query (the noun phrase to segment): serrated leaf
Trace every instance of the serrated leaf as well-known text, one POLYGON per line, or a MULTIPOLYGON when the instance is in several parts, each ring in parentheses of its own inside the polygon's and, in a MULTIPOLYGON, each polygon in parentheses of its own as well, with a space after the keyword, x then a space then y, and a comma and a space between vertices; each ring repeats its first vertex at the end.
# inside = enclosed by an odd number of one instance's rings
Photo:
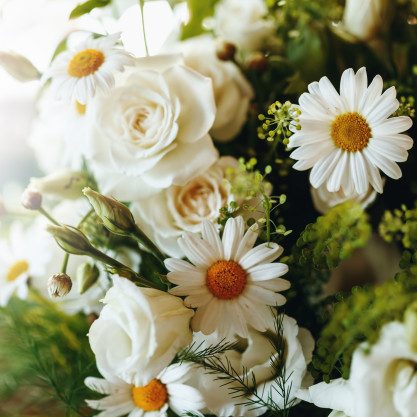
POLYGON ((79 17, 90 12, 95 8, 105 7, 106 6, 110 4, 112 0, 87 0, 87 1, 78 5, 74 8, 70 14, 70 19, 78 18, 79 17))

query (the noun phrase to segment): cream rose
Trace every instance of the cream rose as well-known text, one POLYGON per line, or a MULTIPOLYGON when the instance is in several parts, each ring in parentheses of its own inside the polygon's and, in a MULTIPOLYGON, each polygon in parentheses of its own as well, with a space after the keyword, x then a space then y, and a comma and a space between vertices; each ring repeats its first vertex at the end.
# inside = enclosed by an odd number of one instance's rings
POLYGON ((205 172, 191 180, 183 186, 173 186, 150 198, 141 200, 133 204, 131 208, 136 220, 139 225, 156 243, 161 249, 171 256, 182 256, 182 252, 179 247, 177 241, 183 232, 190 232, 197 233, 201 231, 202 222, 207 219, 215 224, 220 214, 219 210, 233 200, 229 182, 225 179, 225 174, 228 167, 236 167, 238 163, 236 159, 229 157, 223 157, 205 172))
MULTIPOLYGON (((335 410, 332 416, 343 416, 343 413, 351 417, 417 417, 417 352, 412 350, 407 327, 401 322, 391 322, 383 327, 378 342, 370 347, 366 342, 357 348, 353 355, 349 380, 337 379, 327 384, 323 382, 315 385, 306 390, 301 390, 298 395, 303 399, 323 408, 330 408, 335 410)), ((415 327, 411 330, 415 332, 415 327)))
MULTIPOLYGON (((227 359, 236 371, 245 367, 250 379, 253 372, 256 378, 258 394, 267 402, 270 396, 275 404, 282 408, 284 404, 284 399, 280 394, 280 390, 275 380, 276 376, 271 365, 271 359, 277 354, 271 343, 268 333, 262 333, 251 330, 247 341, 241 340, 238 344, 239 349, 228 351, 223 354, 222 361, 227 359)), ((287 316, 283 316, 282 324, 283 334, 285 341, 285 363, 287 402, 297 403, 295 395, 301 386, 307 386, 311 378, 306 366, 311 362, 314 345, 314 341, 309 331, 299 327, 294 319, 287 316)), ((224 386, 224 381, 218 379, 218 374, 208 374, 203 368, 197 368, 194 377, 196 387, 202 395, 207 405, 206 413, 222 417, 253 417, 262 415, 267 411, 265 407, 254 407, 250 405, 243 405, 245 398, 234 396, 230 390, 234 387, 230 385, 224 386)), ((195 337, 196 344, 201 343, 202 334, 198 333, 195 337)), ((210 336, 202 342, 210 345, 210 336)), ((274 332, 273 324, 269 332, 274 332)), ((213 343, 217 340, 212 335, 213 343)))
POLYGON ((241 130, 244 124, 247 119, 250 102, 254 95, 253 89, 240 70, 234 62, 227 62, 219 60, 216 53, 216 42, 211 38, 206 36, 191 39, 180 44, 180 48, 183 52, 186 65, 212 80, 214 95, 217 108, 216 117, 211 132, 214 139, 222 142, 226 142, 233 139, 241 130))
POLYGON ((346 194, 342 188, 336 192, 330 192, 327 190, 327 186, 328 185, 324 184, 318 188, 311 187, 310 192, 312 197, 313 203, 317 211, 323 214, 336 205, 341 204, 347 201, 352 200, 360 204, 364 209, 374 202, 377 195, 377 192, 371 187, 369 187, 368 191, 364 193, 360 194, 354 192, 351 194, 346 194))
POLYGON ((96 97, 89 107, 91 111, 88 115, 91 126, 88 142, 87 155, 91 161, 93 169, 101 191, 122 200, 131 201, 137 198, 144 198, 172 185, 183 185, 191 178, 202 172, 215 162, 218 156, 208 132, 212 127, 216 113, 211 81, 189 68, 183 65, 180 56, 156 56, 137 60, 136 68, 131 68, 120 75, 115 87, 109 95, 96 97))
POLYGON ((140 288, 130 281, 116 276, 113 280, 114 286, 107 292, 103 301, 105 305, 99 317, 92 325, 89 332, 89 339, 91 347, 95 355, 98 369, 103 376, 110 381, 120 378, 126 382, 138 386, 146 385, 151 379, 156 377, 164 368, 170 364, 178 350, 190 343, 192 337, 189 324, 194 312, 184 306, 181 299, 161 291, 147 288, 140 288))
POLYGON ((240 48, 246 51, 255 51, 260 50, 268 39, 273 35, 275 30, 273 20, 267 17, 268 11, 266 4, 264 0, 222 0, 216 5, 214 17, 214 31, 217 36, 236 45, 240 48))
POLYGON ((347 0, 346 2, 343 19, 343 25, 348 32, 361 40, 366 41, 371 40, 379 34, 382 30, 386 29, 390 20, 392 4, 392 0, 347 0))

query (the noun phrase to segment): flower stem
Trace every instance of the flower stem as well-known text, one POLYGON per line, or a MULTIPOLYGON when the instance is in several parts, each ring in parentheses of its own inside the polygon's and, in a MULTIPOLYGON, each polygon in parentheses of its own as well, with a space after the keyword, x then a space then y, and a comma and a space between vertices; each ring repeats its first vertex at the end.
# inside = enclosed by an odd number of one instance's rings
POLYGON ((149 51, 147 41, 145 25, 144 10, 145 0, 139 0, 139 4, 141 13, 141 23, 144 41, 145 50, 146 56, 149 56, 149 51))
POLYGON ((66 273, 68 263, 69 259, 69 253, 65 252, 63 261, 61 271, 62 273, 66 273))
POLYGON ((60 226, 60 223, 56 220, 42 207, 41 206, 38 210, 38 212, 48 219, 50 222, 57 226, 60 226))
POLYGON ((145 233, 144 233, 136 226, 135 230, 134 231, 131 235, 132 238, 143 245, 164 265, 164 261, 166 257, 152 241, 152 240, 147 237, 145 233))

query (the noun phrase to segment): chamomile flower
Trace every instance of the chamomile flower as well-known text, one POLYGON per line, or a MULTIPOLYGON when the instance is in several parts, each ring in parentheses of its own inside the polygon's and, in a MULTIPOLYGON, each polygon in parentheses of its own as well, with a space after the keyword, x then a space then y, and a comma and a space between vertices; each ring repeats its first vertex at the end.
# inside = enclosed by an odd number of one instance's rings
POLYGON ((190 372, 192 365, 184 363, 180 364, 177 363, 165 368, 157 377, 153 379, 146 385, 139 387, 134 386, 116 378, 111 381, 104 379, 90 377, 85 380, 85 384, 91 389, 107 396, 99 400, 87 400, 87 404, 93 409, 103 411, 96 416, 99 417, 117 417, 127 415, 131 417, 163 417, 167 416, 168 408, 172 409, 177 415, 184 415, 185 412, 192 412, 196 413, 205 406, 201 394, 195 389, 188 385, 184 384, 190 376, 190 372))
POLYGON ((45 76, 52 79, 51 88, 58 99, 76 100, 79 104, 79 109, 83 110, 83 105, 94 96, 97 91, 101 91, 106 92, 115 84, 114 73, 118 71, 123 71, 125 66, 132 64, 132 57, 125 51, 114 46, 120 37, 119 33, 107 36, 95 39, 89 38, 85 41, 79 44, 71 50, 61 53, 54 61, 50 69, 46 72, 45 76))
POLYGON ((216 331, 220 338, 230 338, 236 334, 243 337, 248 337, 248 324, 260 331, 266 331, 270 323, 272 314, 269 306, 280 306, 286 302, 285 297, 277 292, 287 290, 290 286, 289 281, 279 278, 288 271, 287 265, 280 263, 272 263, 283 251, 282 247, 274 243, 266 243, 253 247, 258 236, 256 224, 245 232, 243 217, 228 219, 221 240, 214 225, 207 221, 202 224, 202 238, 197 234, 187 233, 177 241, 180 247, 190 262, 172 258, 164 261, 168 271, 168 280, 178 286, 169 291, 176 296, 186 296, 185 305, 197 309, 191 323, 194 331, 200 331, 207 335, 216 331))
POLYGON ((302 94, 299 100, 301 115, 299 121, 301 128, 290 138, 289 147, 298 147, 290 156, 298 161, 293 167, 298 170, 306 170, 311 168, 310 181, 315 189, 326 183, 328 192, 336 192, 342 188, 346 196, 366 193, 370 184, 380 194, 383 190, 383 184, 379 170, 394 179, 400 178, 402 174, 397 162, 405 162, 408 157, 408 150, 413 146, 413 140, 402 132, 409 130, 413 123, 409 117, 390 117, 399 107, 395 88, 391 87, 383 93, 383 80, 378 74, 368 86, 366 68, 361 68, 356 74, 351 68, 343 72, 339 94, 326 76, 319 81, 311 83, 308 88, 309 92, 302 94))
POLYGON ((26 299, 28 295, 28 290, 29 278, 42 276, 46 271, 47 265, 51 256, 41 237, 45 232, 36 224, 26 230, 21 222, 16 222, 11 225, 7 238, 0 240, 0 306, 5 307, 14 293, 21 299, 26 299), (38 244, 32 244, 35 240, 38 244))

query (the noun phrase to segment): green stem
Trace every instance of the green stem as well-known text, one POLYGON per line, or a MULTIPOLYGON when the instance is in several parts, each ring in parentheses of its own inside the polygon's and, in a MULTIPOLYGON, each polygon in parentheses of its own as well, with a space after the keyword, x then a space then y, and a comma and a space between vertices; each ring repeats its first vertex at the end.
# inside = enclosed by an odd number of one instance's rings
POLYGON ((66 273, 69 259, 69 253, 65 252, 62 266, 61 271, 62 273, 66 273))
POLYGON ((146 56, 149 56, 149 52, 148 47, 146 34, 145 23, 144 12, 144 8, 145 0, 139 0, 139 4, 141 13, 141 23, 143 34, 145 50, 146 56))
POLYGON ((59 222, 54 219, 43 207, 40 207, 38 210, 38 212, 48 219, 50 222, 57 226, 61 226, 59 222))
POLYGON ((149 239, 136 225, 134 232, 131 233, 131 237, 146 247, 164 266, 164 261, 166 257, 152 241, 153 240, 149 239))

